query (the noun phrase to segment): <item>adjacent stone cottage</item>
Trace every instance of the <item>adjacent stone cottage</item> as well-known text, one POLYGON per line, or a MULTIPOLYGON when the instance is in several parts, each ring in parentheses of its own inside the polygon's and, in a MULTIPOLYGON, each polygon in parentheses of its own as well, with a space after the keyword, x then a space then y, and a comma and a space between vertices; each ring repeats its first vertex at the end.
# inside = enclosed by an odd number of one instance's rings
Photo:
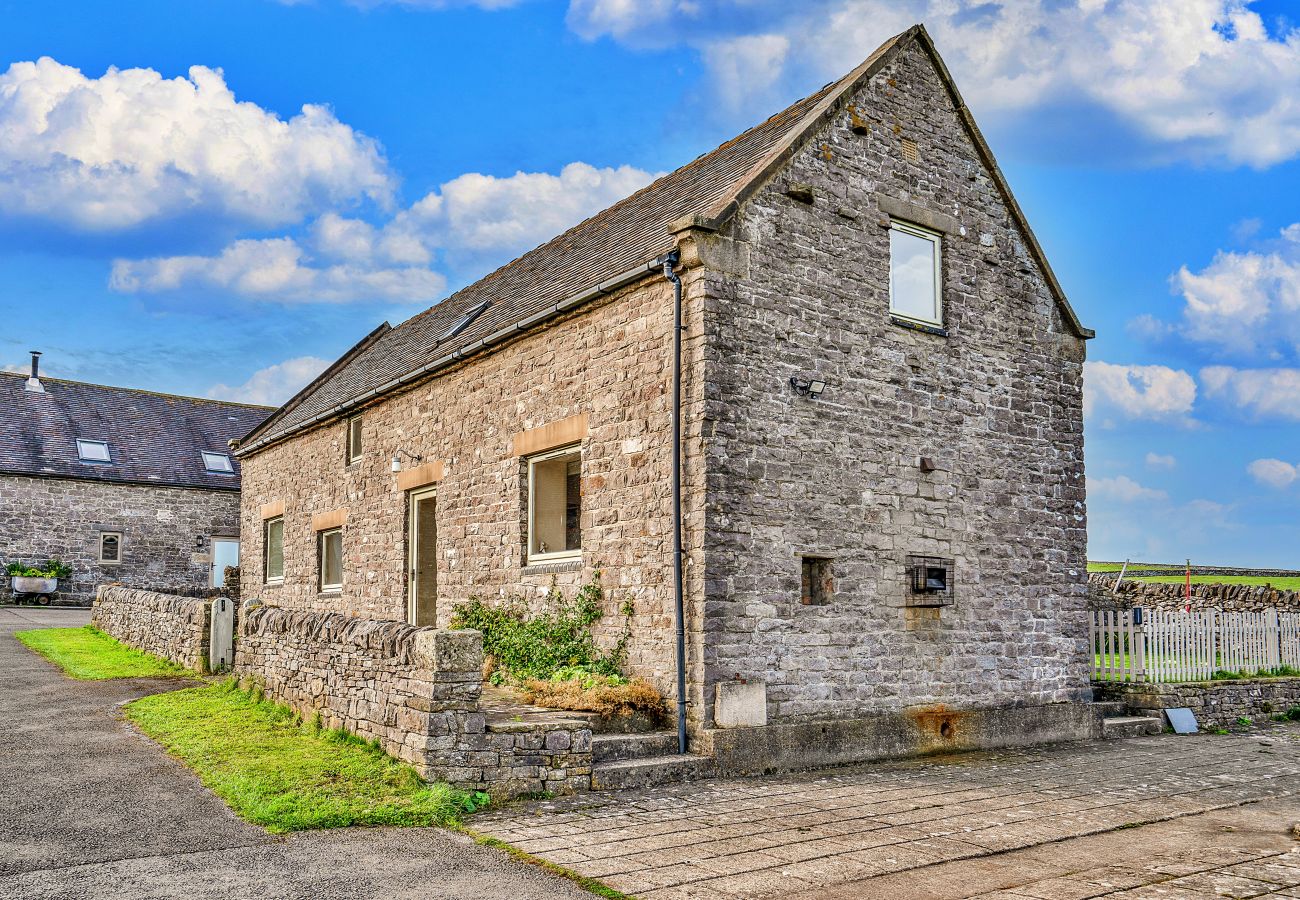
MULTIPOLYGON (((108 582, 165 590, 205 588, 222 584, 225 566, 239 563, 239 468, 227 444, 259 424, 271 411, 266 408, 40 377, 34 353, 30 376, 0 372, 0 565, 42 563, 54 557, 72 567, 72 577, 60 581, 54 603, 89 604, 99 583, 108 582)), ((0 598, 11 599, 10 580, 5 577, 0 598)))
POLYGON ((600 572, 612 604, 635 603, 629 668, 676 697, 674 525, 680 515, 686 713, 695 748, 738 770, 1088 734, 1082 373, 1088 330, 1080 324, 927 33, 918 26, 889 41, 850 74, 395 328, 384 323, 241 442, 245 591, 272 605, 442 626, 469 596, 542 595, 553 578, 570 589, 600 572), (681 504, 674 503, 674 445, 680 440, 681 504), (680 419, 674 419, 675 376, 680 375, 680 419), (673 281, 681 282, 679 331, 673 281))

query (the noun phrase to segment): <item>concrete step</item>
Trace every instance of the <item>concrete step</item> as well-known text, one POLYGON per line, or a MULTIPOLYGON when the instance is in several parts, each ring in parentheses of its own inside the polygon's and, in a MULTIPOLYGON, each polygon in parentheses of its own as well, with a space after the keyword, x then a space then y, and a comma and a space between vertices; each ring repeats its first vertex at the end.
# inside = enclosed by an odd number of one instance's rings
POLYGON ((592 788, 596 790, 619 790, 641 788, 662 784, 686 781, 713 775, 716 769, 713 759, 688 753, 666 755, 640 759, 623 760, 594 764, 592 770, 592 788))
POLYGON ((1136 736, 1160 734, 1163 729, 1163 719, 1158 716, 1114 716, 1102 719, 1102 738, 1109 738, 1132 737, 1136 736))
POLYGON ((1127 705, 1122 701, 1093 701, 1092 706, 1094 712, 1102 717, 1122 717, 1128 715, 1127 705))
POLYGON ((678 737, 676 732, 668 731, 657 731, 648 733, 629 733, 595 734, 592 740, 593 763, 597 764, 602 763, 671 755, 676 752, 678 745, 678 737))

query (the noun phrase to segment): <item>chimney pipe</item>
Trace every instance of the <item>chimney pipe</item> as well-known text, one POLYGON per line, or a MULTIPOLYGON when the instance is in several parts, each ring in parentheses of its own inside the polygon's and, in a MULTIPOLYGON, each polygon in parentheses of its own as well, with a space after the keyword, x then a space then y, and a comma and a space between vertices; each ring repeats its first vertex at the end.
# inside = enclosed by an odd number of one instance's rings
POLYGON ((38 393, 45 393, 44 388, 39 379, 39 357, 42 355, 40 351, 32 351, 31 352, 31 374, 25 385, 25 390, 29 392, 38 393))

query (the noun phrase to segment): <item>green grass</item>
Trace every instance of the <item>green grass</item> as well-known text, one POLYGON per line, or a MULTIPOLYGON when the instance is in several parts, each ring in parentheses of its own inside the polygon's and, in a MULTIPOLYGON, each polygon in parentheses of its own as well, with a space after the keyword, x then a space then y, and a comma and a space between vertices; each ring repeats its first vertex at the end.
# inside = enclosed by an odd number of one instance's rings
POLYGON ((58 628, 17 631, 14 636, 26 646, 59 666, 72 678, 90 680, 136 677, 192 676, 196 674, 169 661, 125 645, 108 635, 91 626, 75 628, 58 628))
MULTIPOLYGON (((1213 575, 1192 575, 1192 584, 1227 584, 1260 586, 1269 585, 1280 590, 1300 590, 1300 576, 1269 577, 1213 575)), ((1185 583, 1185 575, 1172 575, 1170 576, 1144 576, 1125 580, 1131 580, 1152 583, 1170 583, 1181 584, 1185 583)))
POLYGON ((462 815, 488 803, 486 794, 468 794, 444 784, 424 782, 414 769, 388 756, 378 746, 343 732, 323 730, 315 723, 306 723, 288 708, 268 702, 258 693, 243 692, 232 679, 222 683, 141 698, 126 706, 126 716, 168 751, 194 770, 202 782, 243 818, 274 833, 360 825, 411 826, 456 826, 462 815))
MULTIPOLYGON (((1134 571, 1149 571, 1153 570, 1160 571, 1181 571, 1182 567, 1170 564, 1158 564, 1129 562, 1127 569, 1134 571)), ((1086 570, 1091 573, 1102 573, 1119 572, 1124 568, 1124 564, 1115 562, 1098 562, 1088 561, 1086 570)))

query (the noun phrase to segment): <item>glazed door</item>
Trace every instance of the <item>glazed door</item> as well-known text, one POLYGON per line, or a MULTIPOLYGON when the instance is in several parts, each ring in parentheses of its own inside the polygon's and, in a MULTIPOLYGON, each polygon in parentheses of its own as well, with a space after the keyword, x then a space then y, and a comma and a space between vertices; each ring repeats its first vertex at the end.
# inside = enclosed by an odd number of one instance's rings
POLYGON ((211 542, 211 587, 224 587, 225 581, 225 570, 227 566, 239 566, 239 553, 240 545, 238 540, 231 539, 213 538, 211 542))
POLYGON ((408 576, 409 592, 408 617, 411 624, 419 626, 436 626, 437 575, 436 566, 436 495, 433 490, 418 492, 412 492, 410 496, 408 548, 408 576))

